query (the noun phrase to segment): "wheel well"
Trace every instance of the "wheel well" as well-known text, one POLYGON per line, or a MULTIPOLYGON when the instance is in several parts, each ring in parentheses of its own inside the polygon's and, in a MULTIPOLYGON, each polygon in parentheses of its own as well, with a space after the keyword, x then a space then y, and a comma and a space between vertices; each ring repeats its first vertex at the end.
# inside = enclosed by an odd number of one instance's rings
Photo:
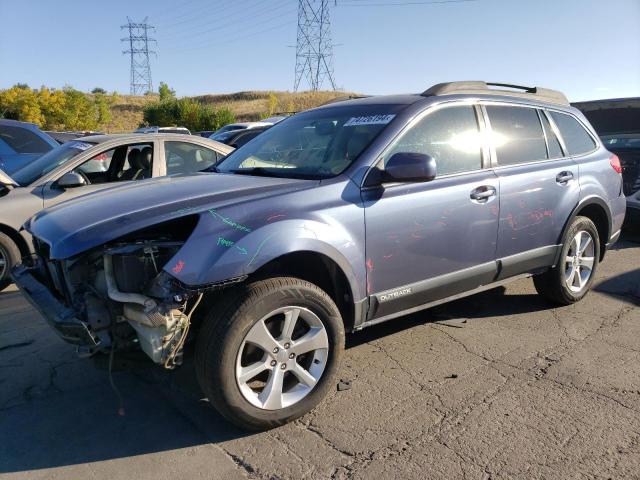
POLYGON ((3 233, 12 239, 19 249, 22 257, 27 256, 31 253, 25 240, 20 233, 11 227, 0 223, 0 233, 3 233))
POLYGON ((340 310, 346 330, 351 331, 354 326, 355 317, 354 298, 347 277, 337 263, 325 255, 314 252, 294 252, 277 258, 271 261, 252 274, 251 278, 260 278, 276 276, 291 276, 311 282, 325 291, 334 301, 340 310))
POLYGON ((600 259, 604 258, 606 250, 606 245, 610 237, 610 229, 609 218, 603 207, 597 204, 589 204, 580 209, 576 214, 576 216, 583 216, 589 218, 595 225, 597 229, 600 241, 600 259))

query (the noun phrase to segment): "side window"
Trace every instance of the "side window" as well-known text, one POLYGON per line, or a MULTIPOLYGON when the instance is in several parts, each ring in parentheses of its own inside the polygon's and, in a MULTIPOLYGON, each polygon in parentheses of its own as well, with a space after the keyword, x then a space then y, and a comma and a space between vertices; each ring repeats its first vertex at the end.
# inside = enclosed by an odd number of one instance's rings
POLYGON ((76 168, 86 176, 91 184, 98 184, 122 181, 139 180, 152 177, 153 153, 153 144, 135 144, 131 145, 121 145, 110 150, 104 151, 94 156, 76 168))
POLYGON ((176 141, 167 141, 165 144, 165 158, 167 169, 167 175, 183 173, 194 173, 200 171, 209 167, 217 162, 218 158, 217 152, 206 147, 192 143, 176 141))
POLYGON ((427 115, 402 135, 385 156, 385 161, 394 154, 399 152, 422 153, 427 154, 434 158, 436 162, 438 176, 480 169, 482 165, 481 142, 477 118, 473 106, 464 106, 446 107, 427 115))
POLYGON ((559 158, 563 156, 562 148, 558 139, 550 124, 548 119, 543 111, 539 111, 547 141, 548 149, 548 155, 550 159, 559 158))
POLYGON ((0 126, 0 138, 14 150, 17 154, 31 154, 46 153, 54 148, 37 135, 28 129, 12 126, 2 125, 4 126, 0 126))
POLYGON ((78 169, 87 174, 99 173, 103 173, 108 171, 115 151, 114 149, 98 154, 92 158, 82 164, 78 169))
POLYGON ((498 165, 513 165, 547 159, 546 145, 541 123, 537 113, 536 109, 524 107, 498 106, 487 105, 486 108, 491 126, 493 143, 496 151, 498 165))
POLYGON ((569 115, 557 112, 550 112, 551 116, 556 124, 558 128, 570 155, 578 155, 590 152, 595 149, 596 144, 592 138, 581 124, 573 117, 569 115))
POLYGON ((148 144, 140 144, 130 145, 123 147, 117 147, 117 149, 122 151, 123 159, 114 166, 110 172, 110 176, 115 176, 115 181, 124 181, 139 180, 152 177, 152 170, 154 159, 154 154, 153 143, 148 144))

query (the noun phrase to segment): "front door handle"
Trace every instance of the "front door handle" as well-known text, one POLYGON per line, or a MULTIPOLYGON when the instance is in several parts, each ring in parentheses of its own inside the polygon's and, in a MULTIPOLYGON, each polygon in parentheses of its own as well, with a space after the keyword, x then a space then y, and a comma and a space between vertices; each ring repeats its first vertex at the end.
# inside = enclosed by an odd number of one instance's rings
POLYGON ((559 173, 556 177, 556 182, 561 185, 567 185, 574 177, 572 172, 568 171, 564 171, 559 173))
POLYGON ((496 196, 496 191, 495 187, 488 185, 482 186, 475 189, 471 191, 470 196, 471 200, 477 203, 486 203, 492 197, 496 196))

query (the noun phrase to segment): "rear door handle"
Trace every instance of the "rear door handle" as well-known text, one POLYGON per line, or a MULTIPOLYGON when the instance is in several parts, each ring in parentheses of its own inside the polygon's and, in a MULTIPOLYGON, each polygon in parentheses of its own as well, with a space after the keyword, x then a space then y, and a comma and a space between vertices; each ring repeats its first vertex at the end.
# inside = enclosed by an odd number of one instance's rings
POLYGON ((572 172, 568 171, 564 171, 559 173, 556 177, 556 182, 561 185, 567 185, 569 181, 573 179, 574 177, 572 172))
POLYGON ((492 197, 496 196, 496 191, 495 187, 489 185, 485 185, 477 188, 471 191, 470 196, 471 200, 477 203, 486 203, 492 197))

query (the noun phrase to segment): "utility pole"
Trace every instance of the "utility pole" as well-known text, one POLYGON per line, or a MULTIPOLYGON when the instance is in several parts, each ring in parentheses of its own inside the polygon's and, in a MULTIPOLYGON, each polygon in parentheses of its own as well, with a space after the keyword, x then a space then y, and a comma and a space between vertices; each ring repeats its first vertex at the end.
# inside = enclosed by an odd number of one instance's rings
POLYGON ((152 79, 149 58, 149 54, 155 54, 156 52, 149 49, 149 42, 156 42, 156 40, 148 36, 149 32, 156 29, 147 23, 148 16, 140 23, 135 23, 127 16, 127 24, 121 26, 121 29, 128 30, 129 36, 120 40, 128 44, 129 49, 123 51, 123 54, 130 55, 130 93, 133 95, 142 95, 153 91, 152 79))
POLYGON ((330 23, 329 0, 299 0, 298 13, 294 91, 298 91, 301 82, 304 77, 308 83, 310 90, 316 91, 320 89, 326 81, 332 90, 336 90, 333 67, 333 45, 331 40, 330 23))

